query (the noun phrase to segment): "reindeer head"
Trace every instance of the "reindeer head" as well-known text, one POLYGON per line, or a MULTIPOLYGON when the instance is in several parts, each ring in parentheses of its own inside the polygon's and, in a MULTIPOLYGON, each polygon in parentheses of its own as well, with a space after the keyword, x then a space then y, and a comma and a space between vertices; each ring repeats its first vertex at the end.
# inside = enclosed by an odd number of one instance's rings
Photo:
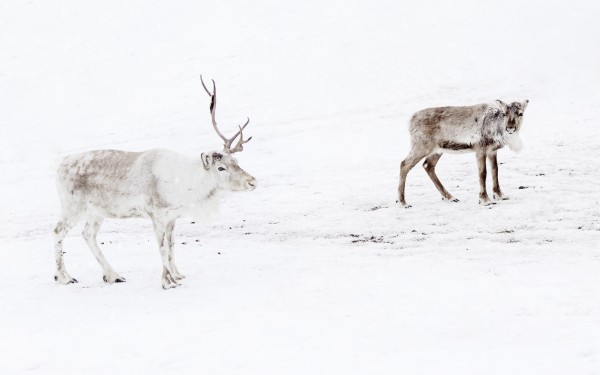
POLYGON ((526 100, 522 102, 515 102, 511 103, 508 107, 507 116, 508 117, 507 121, 506 130, 509 134, 518 133, 521 126, 523 113, 527 106, 529 100, 526 100))
POLYGON ((202 153, 201 158, 205 169, 214 174, 217 181, 218 188, 228 191, 251 191, 255 189, 257 185, 256 179, 240 167, 236 159, 230 154, 216 151, 206 153, 202 153))
POLYGON ((201 157, 204 168, 214 174, 218 183, 218 188, 229 191, 238 191, 255 190, 257 183, 256 179, 240 167, 237 161, 233 156, 234 153, 243 151, 243 145, 251 140, 252 136, 246 140, 243 139, 243 131, 249 123, 249 117, 244 125, 238 126, 239 130, 230 138, 225 137, 220 131, 217 126, 215 115, 216 111, 216 85, 213 79, 213 89, 212 94, 207 88, 203 81, 201 75, 201 81, 204 88, 207 93, 211 98, 210 110, 213 127, 216 132, 224 142, 223 148, 223 152, 215 151, 206 153, 202 153, 201 157), (239 135, 239 140, 233 148, 232 145, 235 140, 239 135))
POLYGON ((523 148, 523 144, 520 138, 519 133, 522 122, 522 118, 524 111, 528 104, 528 100, 524 100, 523 102, 513 102, 508 105, 497 99, 497 103, 500 105, 501 109, 504 113, 504 129, 505 131, 504 136, 506 143, 512 151, 518 152, 523 148))

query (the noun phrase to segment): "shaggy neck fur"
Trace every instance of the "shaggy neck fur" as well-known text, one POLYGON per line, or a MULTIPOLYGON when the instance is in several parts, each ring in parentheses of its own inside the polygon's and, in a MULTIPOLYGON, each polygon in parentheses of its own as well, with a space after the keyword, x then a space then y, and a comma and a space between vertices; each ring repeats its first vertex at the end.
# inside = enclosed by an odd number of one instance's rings
POLYGON ((163 152, 156 158, 152 170, 153 174, 160 177, 157 188, 158 195, 162 197, 165 203, 183 216, 190 216, 199 219, 207 218, 218 210, 219 196, 220 190, 217 179, 213 171, 204 169, 201 158, 191 158, 171 152, 163 152))

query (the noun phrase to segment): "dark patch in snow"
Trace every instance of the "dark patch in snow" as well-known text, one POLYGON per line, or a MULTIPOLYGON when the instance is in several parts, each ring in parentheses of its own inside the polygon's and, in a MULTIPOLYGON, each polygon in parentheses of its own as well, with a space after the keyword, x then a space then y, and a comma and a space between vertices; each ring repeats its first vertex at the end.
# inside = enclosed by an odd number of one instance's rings
POLYGON ((353 238, 350 243, 377 243, 394 244, 394 242, 388 240, 383 236, 382 235, 378 236, 373 235, 367 236, 355 234, 349 234, 349 237, 353 238))
POLYGON ((503 230, 499 232, 497 232, 498 234, 507 233, 514 233, 514 230, 510 229, 506 229, 504 230, 503 230))

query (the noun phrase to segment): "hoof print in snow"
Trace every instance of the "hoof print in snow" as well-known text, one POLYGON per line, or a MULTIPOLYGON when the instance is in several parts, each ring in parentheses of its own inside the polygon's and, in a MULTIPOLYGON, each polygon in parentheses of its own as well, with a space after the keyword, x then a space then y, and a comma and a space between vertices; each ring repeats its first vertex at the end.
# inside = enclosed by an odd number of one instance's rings
POLYGON ((499 234, 507 234, 514 233, 514 230, 510 229, 507 229, 497 232, 499 234))
POLYGON ((383 237, 385 236, 375 236, 373 235, 369 236, 365 236, 354 234, 350 234, 349 237, 353 238, 350 243, 379 243, 394 244, 394 242, 388 241, 383 237))
POLYGON ((441 200, 447 202, 453 203, 457 203, 461 201, 460 200, 456 198, 452 198, 450 199, 443 197, 442 196, 441 200))

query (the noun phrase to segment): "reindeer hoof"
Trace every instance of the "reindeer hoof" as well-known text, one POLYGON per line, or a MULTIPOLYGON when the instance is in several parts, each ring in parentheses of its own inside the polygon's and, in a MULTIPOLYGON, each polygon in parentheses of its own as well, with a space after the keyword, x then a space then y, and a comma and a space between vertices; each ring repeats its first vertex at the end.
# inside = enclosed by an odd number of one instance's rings
POLYGON ((507 200, 511 199, 509 197, 502 194, 494 194, 493 198, 495 199, 493 200, 507 200))
POLYGON ((126 279, 123 277, 116 275, 113 276, 109 278, 107 275, 103 275, 103 281, 109 284, 126 282, 126 279))
POLYGON ((54 278, 55 281, 62 285, 66 285, 74 283, 78 283, 78 280, 67 275, 68 276, 61 275, 59 278, 59 275, 55 275, 54 278))
POLYGON ((165 290, 175 288, 181 286, 181 284, 177 282, 172 282, 168 283, 162 283, 162 288, 165 290))

